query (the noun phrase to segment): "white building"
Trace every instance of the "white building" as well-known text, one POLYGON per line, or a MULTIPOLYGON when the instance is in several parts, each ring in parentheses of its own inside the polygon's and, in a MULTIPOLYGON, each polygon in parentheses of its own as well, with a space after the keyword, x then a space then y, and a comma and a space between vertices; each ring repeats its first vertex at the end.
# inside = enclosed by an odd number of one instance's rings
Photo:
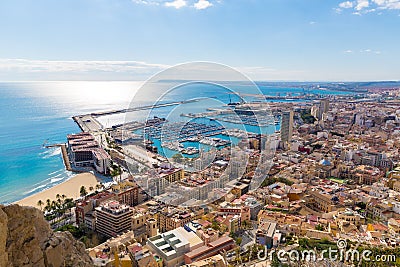
POLYGON ((176 266, 180 266, 184 264, 184 254, 185 254, 199 247, 203 246, 203 242, 196 234, 196 233, 190 230, 189 231, 182 227, 180 227, 173 230, 152 237, 147 240, 147 244, 152 251, 163 259, 164 263, 166 267, 176 266))

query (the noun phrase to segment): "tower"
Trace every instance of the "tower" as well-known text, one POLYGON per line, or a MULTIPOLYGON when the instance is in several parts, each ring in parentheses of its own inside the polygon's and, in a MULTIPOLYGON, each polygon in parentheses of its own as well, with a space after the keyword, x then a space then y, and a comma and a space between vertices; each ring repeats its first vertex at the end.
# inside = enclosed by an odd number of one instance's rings
POLYGON ((321 120, 323 119, 323 114, 324 114, 328 113, 329 109, 329 99, 324 99, 320 101, 320 105, 319 110, 318 119, 321 120))
POLYGON ((281 123, 281 127, 280 131, 281 133, 281 139, 284 148, 287 148, 288 143, 292 140, 293 130, 293 112, 292 110, 290 111, 282 112, 281 123))
POLYGON ((157 235, 158 228, 157 227, 157 221, 153 218, 151 218, 147 220, 146 227, 147 234, 148 238, 152 237, 157 235))

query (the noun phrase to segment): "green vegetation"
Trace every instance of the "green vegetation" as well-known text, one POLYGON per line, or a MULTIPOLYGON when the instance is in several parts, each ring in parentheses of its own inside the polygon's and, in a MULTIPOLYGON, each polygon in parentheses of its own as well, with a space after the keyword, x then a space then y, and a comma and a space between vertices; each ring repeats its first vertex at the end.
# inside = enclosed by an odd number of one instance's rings
POLYGON ((242 237, 236 235, 235 233, 231 232, 229 235, 229 237, 233 238, 238 246, 239 245, 240 245, 242 241, 242 237))
POLYGON ((287 245, 291 245, 295 244, 295 241, 292 235, 288 235, 287 237, 286 235, 286 243, 287 245))
POLYGON ((94 247, 102 243, 106 242, 107 238, 103 236, 101 236, 92 231, 88 231, 88 230, 83 224, 79 227, 78 227, 71 225, 65 225, 56 229, 55 231, 59 231, 63 232, 67 231, 71 233, 74 237, 75 238, 84 243, 86 248, 89 248, 94 247))
POLYGON ((85 233, 83 229, 77 227, 72 225, 65 225, 56 229, 55 231, 59 231, 63 232, 67 231, 71 233, 76 239, 78 239, 84 236, 85 233))
POLYGON ((316 118, 315 117, 311 115, 311 109, 304 109, 306 110, 302 110, 300 114, 303 121, 307 124, 313 124, 316 120, 316 118))
POLYGON ((366 203, 362 202, 358 202, 357 204, 356 202, 356 206, 364 210, 366 209, 366 203))
POLYGON ((120 166, 114 163, 113 163, 111 167, 111 171, 110 173, 112 177, 119 176, 121 173, 122 175, 122 170, 120 166))
POLYGON ((183 159, 183 156, 179 153, 177 153, 172 156, 173 161, 178 162, 176 163, 181 163, 183 159))
POLYGON ((261 185, 261 187, 265 187, 273 184, 279 182, 283 183, 290 186, 293 185, 293 182, 285 178, 279 177, 268 177, 267 176, 261 185))
POLYGON ((37 204, 41 209, 44 212, 45 218, 51 225, 62 222, 63 221, 67 218, 71 216, 71 209, 75 206, 75 202, 72 198, 68 198, 64 195, 57 194, 56 196, 56 200, 52 200, 48 199, 44 202, 40 199, 37 204), (44 208, 43 207, 42 209, 43 205, 45 205, 44 208), (69 211, 67 214, 67 210, 69 211))
POLYGON ((39 206, 41 211, 42 211, 42 207, 44 204, 45 203, 41 200, 40 199, 37 203, 37 206, 39 206))
POLYGON ((329 180, 340 184, 345 184, 348 182, 346 180, 333 177, 329 178, 329 180))
POLYGON ((255 260, 259 257, 257 257, 259 251, 264 251, 264 247, 260 245, 254 244, 252 246, 248 248, 248 250, 244 253, 242 253, 239 259, 239 262, 245 263, 250 261, 255 260))
POLYGON ((276 253, 274 253, 272 258, 271 267, 288 267, 290 266, 286 263, 284 263, 280 262, 276 253))
POLYGON ((215 221, 213 221, 212 224, 211 228, 215 230, 219 230, 220 229, 219 224, 215 221))
POLYGON ((74 200, 72 198, 68 198, 64 195, 57 194, 56 196, 56 200, 50 201, 52 200, 48 199, 44 202, 40 199, 37 204, 44 213, 45 211, 45 219, 51 223, 55 223, 59 218, 64 216, 68 209, 70 214, 71 213, 71 209, 75 206, 74 200))
POLYGON ((86 186, 81 186, 80 189, 80 196, 82 197, 87 195, 88 193, 85 187, 86 186))
POLYGON ((317 251, 320 251, 329 249, 329 247, 332 249, 337 249, 337 244, 326 239, 316 240, 317 239, 300 238, 299 241, 299 249, 302 250, 308 250, 316 248, 317 251))
POLYGON ((123 149, 121 148, 123 147, 121 147, 117 144, 116 143, 114 140, 109 140, 111 139, 107 136, 106 135, 106 140, 109 147, 112 148, 119 150, 123 149))

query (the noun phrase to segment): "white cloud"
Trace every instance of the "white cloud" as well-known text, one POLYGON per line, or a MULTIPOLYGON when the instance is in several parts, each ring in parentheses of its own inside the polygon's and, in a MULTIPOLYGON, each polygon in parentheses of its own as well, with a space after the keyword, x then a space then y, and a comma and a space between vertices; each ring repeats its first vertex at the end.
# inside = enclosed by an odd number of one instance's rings
POLYGON ((206 0, 199 0, 198 2, 194 4, 194 7, 199 10, 206 9, 212 6, 213 4, 206 0))
POLYGON ((352 8, 354 6, 353 2, 349 1, 345 1, 347 2, 343 2, 339 4, 339 7, 342 8, 346 9, 348 8, 352 8))
POLYGON ((0 70, 8 70, 41 72, 42 71, 58 72, 79 71, 87 72, 88 71, 109 71, 116 72, 127 71, 125 72, 134 71, 148 69, 162 69, 168 67, 168 65, 156 64, 152 64, 144 62, 138 61, 65 61, 43 60, 15 59, 0 59, 0 70))
POLYGON ((312 25, 316 24, 316 22, 314 21, 310 21, 309 24, 312 25))
POLYGON ((361 53, 368 53, 377 54, 381 54, 381 51, 377 50, 367 49, 363 49, 365 50, 360 50, 361 53))
MULTIPOLYGON (((377 50, 367 49, 362 49, 358 51, 359 53, 372 54, 381 54, 381 51, 377 50)), ((345 50, 344 53, 350 54, 355 52, 352 50, 345 50)))
POLYGON ((79 79, 110 80, 118 79, 129 80, 142 80, 168 67, 168 65, 158 64, 154 64, 138 61, 67 61, 45 60, 15 59, 0 59, 0 79, 8 79, 5 77, 13 77, 24 80, 28 79, 39 80, 57 80, 70 79, 75 80, 79 79))
POLYGON ((132 0, 133 2, 137 4, 152 5, 160 5, 160 2, 159 1, 151 0, 132 0))
MULTIPOLYGON (((194 8, 198 10, 203 10, 213 6, 214 5, 211 1, 207 0, 130 0, 134 3, 137 4, 148 5, 152 5, 168 7, 179 9, 186 7, 194 8)), ((214 2, 220 4, 223 2, 220 0, 216 0, 212 2, 214 2)))
POLYGON ((355 10, 359 11, 369 7, 369 0, 357 0, 356 7, 355 5, 355 10))
MULTIPOLYGON (((161 64, 156 64, 138 61, 104 61, 100 60, 90 61, 45 60, 19 59, 0 59, 0 80, 6 81, 13 80, 23 81, 30 80, 37 80, 41 81, 50 80, 106 80, 114 81, 125 80, 138 80, 143 81, 163 70, 171 67, 171 65, 161 64)), ((273 80, 300 79, 306 73, 301 70, 279 70, 271 67, 259 66, 254 67, 246 66, 240 66, 234 68, 241 72, 256 80, 273 80)))
POLYGON ((185 0, 173 0, 175 1, 167 2, 164 4, 166 7, 172 7, 178 9, 179 9, 186 6, 187 4, 185 0))
POLYGON ((372 2, 376 4, 380 9, 400 9, 400 1, 398 0, 372 0, 372 2))
MULTIPOLYGON (((370 13, 374 12, 378 10, 400 10, 400 0, 352 0, 354 1, 349 1, 341 2, 335 9, 337 13, 341 13, 344 9, 351 9, 353 10, 352 14, 359 15, 370 13)), ((378 15, 380 14, 379 12, 378 15)))

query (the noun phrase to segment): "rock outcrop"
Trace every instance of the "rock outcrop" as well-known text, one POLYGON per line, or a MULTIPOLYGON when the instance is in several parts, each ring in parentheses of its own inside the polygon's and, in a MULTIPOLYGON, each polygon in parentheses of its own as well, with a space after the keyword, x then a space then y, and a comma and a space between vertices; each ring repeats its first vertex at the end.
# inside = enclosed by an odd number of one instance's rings
POLYGON ((50 267, 75 266, 80 267, 93 266, 91 259, 85 250, 83 243, 76 241, 69 232, 53 232, 41 213, 38 209, 31 207, 22 207, 18 205, 0 206, 0 267, 26 267, 30 266, 39 267, 50 267))

